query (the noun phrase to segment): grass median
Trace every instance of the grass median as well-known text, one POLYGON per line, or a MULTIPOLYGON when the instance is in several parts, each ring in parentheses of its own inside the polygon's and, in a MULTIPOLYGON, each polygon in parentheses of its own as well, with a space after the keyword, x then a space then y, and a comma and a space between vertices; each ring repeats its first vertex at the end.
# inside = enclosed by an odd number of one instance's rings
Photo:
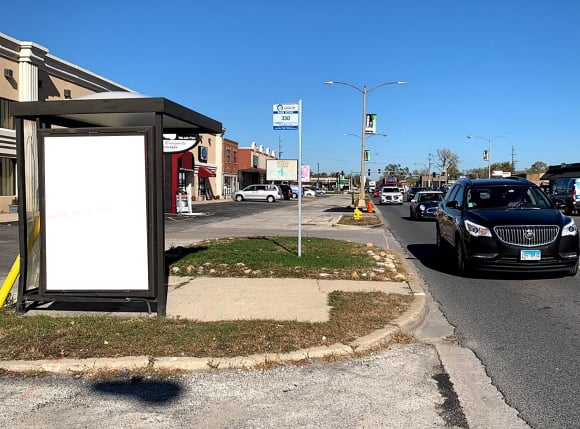
MULTIPOLYGON (((336 292, 329 293, 330 318, 328 322, 310 323, 293 321, 243 320, 211 322, 155 317, 126 318, 97 316, 58 317, 42 315, 16 316, 11 306, 0 310, 0 360, 107 357, 142 355, 154 356, 229 357, 266 353, 272 354, 337 343, 347 343, 384 326, 402 314, 409 306, 413 297, 409 295, 386 294, 379 292, 336 292)), ((171 275, 216 277, 357 279, 370 281, 403 280, 406 275, 398 255, 377 247, 344 241, 318 238, 303 238, 301 257, 297 256, 297 237, 249 237, 206 241, 190 247, 172 249, 166 253, 171 275)))

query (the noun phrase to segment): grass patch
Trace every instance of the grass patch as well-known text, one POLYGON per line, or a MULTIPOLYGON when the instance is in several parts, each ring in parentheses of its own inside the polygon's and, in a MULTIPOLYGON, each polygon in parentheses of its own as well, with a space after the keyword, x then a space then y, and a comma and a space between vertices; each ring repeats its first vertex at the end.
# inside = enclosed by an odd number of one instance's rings
POLYGON ((243 321, 199 322, 177 319, 155 318, 137 318, 125 319, 114 317, 86 316, 78 317, 18 316, 6 309, 0 310, 0 360, 27 360, 69 358, 114 357, 137 355, 155 356, 222 357, 245 356, 258 353, 281 353, 339 342, 346 343, 383 327, 407 309, 413 298, 409 295, 388 295, 381 292, 336 292, 329 294, 329 303, 332 307, 329 321, 324 323, 311 323, 288 321, 243 321))
POLYGON ((340 225, 363 226, 377 226, 383 224, 379 216, 371 214, 363 214, 361 219, 356 219, 351 215, 345 215, 341 216, 337 223, 340 225))
MULTIPOLYGON (((0 360, 34 360, 43 359, 142 356, 230 357, 266 353, 283 353, 305 348, 348 342, 385 326, 404 312, 413 300, 411 295, 389 295, 379 292, 336 292, 329 294, 330 320, 324 323, 311 323, 291 321, 249 320, 206 322, 156 317, 128 318, 98 316, 58 317, 39 315, 16 316, 11 308, 0 309, 0 360)), ((166 254, 172 275, 247 277, 355 279, 368 280, 404 280, 405 274, 399 256, 387 250, 373 246, 331 239, 302 238, 302 256, 298 258, 297 237, 252 237, 211 240, 186 248, 174 248, 166 254)))
POLYGON ((387 250, 363 244, 323 238, 302 238, 302 255, 298 258, 298 248, 297 237, 259 237, 220 239, 205 241, 191 247, 173 249, 169 252, 170 274, 185 276, 235 277, 306 278, 321 278, 349 280, 353 279, 380 280, 402 280, 394 278, 398 274, 405 275, 402 264, 397 255, 387 250))

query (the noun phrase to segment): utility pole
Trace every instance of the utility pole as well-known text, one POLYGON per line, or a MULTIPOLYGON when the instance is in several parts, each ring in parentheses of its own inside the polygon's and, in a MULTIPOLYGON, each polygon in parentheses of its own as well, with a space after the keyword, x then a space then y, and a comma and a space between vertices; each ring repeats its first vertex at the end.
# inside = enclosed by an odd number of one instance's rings
POLYGON ((430 189, 431 185, 431 167, 433 156, 429 151, 428 158, 428 173, 427 171, 428 177, 428 186, 430 189))
POLYGON ((515 174, 515 155, 516 155, 514 151, 514 147, 512 144, 512 150, 511 154, 512 162, 511 161, 512 167, 512 174, 515 174))
POLYGON ((278 151, 278 159, 282 159, 282 149, 281 142, 281 138, 279 135, 279 139, 278 146, 279 146, 278 151))

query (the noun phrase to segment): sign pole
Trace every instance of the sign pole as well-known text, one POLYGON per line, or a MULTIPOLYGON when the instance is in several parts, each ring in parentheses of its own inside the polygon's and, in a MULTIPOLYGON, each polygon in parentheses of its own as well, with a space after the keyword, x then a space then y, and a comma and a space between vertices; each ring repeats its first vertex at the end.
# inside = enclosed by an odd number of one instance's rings
POLYGON ((301 257, 302 249, 302 242, 301 238, 302 234, 302 100, 298 100, 298 104, 277 104, 273 105, 273 130, 298 130, 299 134, 298 143, 298 180, 298 250, 298 257, 301 257))
POLYGON ((302 249, 302 102, 301 98, 298 102, 299 111, 298 118, 298 156, 299 160, 298 164, 299 168, 299 174, 298 181, 299 179, 298 212, 298 257, 301 257, 302 249))

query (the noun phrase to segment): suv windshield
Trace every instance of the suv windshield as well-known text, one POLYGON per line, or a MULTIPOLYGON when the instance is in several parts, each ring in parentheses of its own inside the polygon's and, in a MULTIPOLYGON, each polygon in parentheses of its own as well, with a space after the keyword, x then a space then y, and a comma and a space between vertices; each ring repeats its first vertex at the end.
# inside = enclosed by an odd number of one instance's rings
POLYGON ((473 186, 468 189, 466 195, 467 209, 544 209, 553 207, 550 201, 545 195, 541 189, 535 186, 525 186, 521 185, 509 186, 502 185, 498 186, 473 186))

